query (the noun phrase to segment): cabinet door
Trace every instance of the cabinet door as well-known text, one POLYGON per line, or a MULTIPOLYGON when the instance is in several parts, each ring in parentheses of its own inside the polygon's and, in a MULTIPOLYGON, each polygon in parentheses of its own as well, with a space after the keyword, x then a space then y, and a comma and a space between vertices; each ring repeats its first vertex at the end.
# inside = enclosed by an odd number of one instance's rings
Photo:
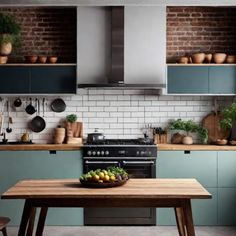
MULTIPOLYGON (((194 200, 191 201, 192 205, 192 209, 193 219, 195 225, 203 225, 207 226, 212 225, 217 225, 217 202, 218 204, 217 195, 217 188, 206 188, 212 195, 212 199, 208 199, 194 200)), ((156 212, 157 218, 157 225, 176 225, 175 213, 173 208, 157 208, 156 212)))
MULTIPOLYGON (((78 179, 82 172, 82 162, 81 153, 77 151, 59 151, 55 154, 51 154, 47 151, 2 151, 0 154, 0 194, 1 194, 18 181, 23 179, 54 178, 74 178, 78 179)), ((80 208, 50 208, 48 214, 46 221, 46 225, 83 225, 83 210, 80 208)), ((11 219, 11 225, 19 225, 24 203, 24 200, 0 200, 0 209, 1 215, 9 216, 11 219)))
POLYGON ((218 224, 221 225, 226 225, 235 226, 236 224, 235 210, 236 208, 236 188, 218 188, 218 224))
POLYGON ((218 154, 218 186, 221 187, 235 187, 236 189, 236 151, 219 151, 218 154))
POLYGON ((204 66, 168 66, 168 72, 167 76, 168 80, 167 84, 168 88, 168 93, 193 94, 209 93, 208 92, 208 67, 204 66))
POLYGON ((165 70, 166 61, 165 63, 166 53, 166 6, 125 6, 125 33, 124 64, 124 81, 128 84, 165 84, 165 70))
MULTIPOLYGON (((217 225, 217 152, 213 151, 191 151, 190 153, 182 151, 159 151, 157 159, 157 169, 156 173, 157 177, 164 178, 196 178, 213 196, 213 198, 208 200, 192 200, 193 213, 194 223, 197 225, 217 225)), ((157 211, 157 225, 174 225, 176 221, 175 220, 174 210, 165 208, 162 209, 158 208, 157 211)))
POLYGON ((36 67, 31 67, 31 93, 44 93, 49 94, 72 93, 76 93, 76 67, 74 66, 38 66, 36 67))
POLYGON ((213 67, 209 67, 209 93, 215 94, 235 94, 236 92, 236 67, 234 66, 211 66, 213 67))
POLYGON ((1 82, 0 89, 0 93, 7 94, 26 94, 30 92, 30 83, 29 70, 27 67, 11 66, 0 66, 0 76, 1 82))
POLYGON ((193 151, 185 153, 184 151, 159 151, 157 159, 157 168, 156 173, 157 177, 164 178, 196 178, 203 186, 208 187, 217 187, 217 152, 213 151, 193 151))

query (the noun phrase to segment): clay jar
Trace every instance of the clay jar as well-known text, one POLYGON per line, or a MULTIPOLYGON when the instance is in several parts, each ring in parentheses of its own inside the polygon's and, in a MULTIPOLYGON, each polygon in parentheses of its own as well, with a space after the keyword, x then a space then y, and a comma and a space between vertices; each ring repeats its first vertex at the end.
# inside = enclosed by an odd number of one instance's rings
POLYGON ((188 145, 194 144, 193 143, 193 138, 190 136, 186 136, 182 139, 182 143, 188 145))
POLYGON ((212 54, 210 53, 205 55, 205 59, 206 63, 210 63, 212 60, 212 54))
POLYGON ((66 131, 65 128, 63 128, 59 127, 55 129, 54 139, 54 143, 57 144, 62 144, 64 142, 65 136, 66 131))
POLYGON ((203 63, 203 62, 205 59, 205 53, 196 53, 191 56, 192 60, 192 62, 198 64, 203 63))
POLYGON ((187 64, 189 60, 189 58, 187 57, 180 57, 178 61, 178 63, 183 64, 187 64))

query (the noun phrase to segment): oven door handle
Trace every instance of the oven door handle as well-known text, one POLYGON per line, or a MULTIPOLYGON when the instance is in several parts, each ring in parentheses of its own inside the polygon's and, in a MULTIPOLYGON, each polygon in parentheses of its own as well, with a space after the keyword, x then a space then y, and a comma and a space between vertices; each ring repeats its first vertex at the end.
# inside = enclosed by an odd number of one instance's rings
POLYGON ((86 164, 117 164, 120 162, 116 161, 90 161, 86 160, 85 163, 86 164))
POLYGON ((155 164, 155 162, 153 161, 123 161, 121 162, 125 165, 130 164, 155 164))

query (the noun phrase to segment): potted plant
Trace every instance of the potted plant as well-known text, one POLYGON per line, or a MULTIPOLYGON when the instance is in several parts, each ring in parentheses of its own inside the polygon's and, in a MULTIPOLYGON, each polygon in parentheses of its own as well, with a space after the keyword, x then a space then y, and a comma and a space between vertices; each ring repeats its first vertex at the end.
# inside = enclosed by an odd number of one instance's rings
POLYGON ((19 38, 20 26, 16 21, 14 17, 14 16, 8 14, 0 13, 0 55, 6 56, 10 54, 12 50, 12 45, 17 45, 15 44, 19 43, 19 38))
POLYGON ((233 102, 232 104, 224 109, 223 108, 222 114, 222 118, 220 122, 220 126, 225 130, 229 130, 232 129, 233 126, 236 120, 236 102, 233 102))
POLYGON ((186 137, 185 135, 182 139, 182 143, 185 144, 192 144, 193 142, 192 136, 190 136, 190 133, 198 133, 199 136, 201 140, 201 142, 206 143, 208 138, 208 133, 207 129, 206 129, 200 125, 197 124, 191 120, 185 121, 179 119, 170 123, 169 129, 172 130, 182 130, 186 132, 186 137))

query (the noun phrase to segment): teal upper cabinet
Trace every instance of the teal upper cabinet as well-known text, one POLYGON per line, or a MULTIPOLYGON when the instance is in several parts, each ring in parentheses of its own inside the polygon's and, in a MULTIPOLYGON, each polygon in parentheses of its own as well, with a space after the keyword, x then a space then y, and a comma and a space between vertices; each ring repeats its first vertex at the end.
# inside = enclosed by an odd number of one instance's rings
POLYGON ((29 64, 30 65, 24 64, 19 65, 13 64, 8 65, 0 65, 0 78, 2 82, 0 88, 0 94, 76 94, 76 64, 57 64, 53 65, 45 64, 47 65, 29 64))
POLYGON ((214 94, 218 94, 216 95, 225 94, 236 94, 236 65, 230 65, 198 65, 168 65, 167 72, 168 70, 167 82, 168 80, 168 94, 214 94))
POLYGON ((204 66, 168 66, 168 93, 193 94, 191 93, 195 94, 208 93, 208 68, 204 66))
POLYGON ((209 93, 216 94, 236 94, 236 66, 211 66, 213 67, 209 67, 209 93))

